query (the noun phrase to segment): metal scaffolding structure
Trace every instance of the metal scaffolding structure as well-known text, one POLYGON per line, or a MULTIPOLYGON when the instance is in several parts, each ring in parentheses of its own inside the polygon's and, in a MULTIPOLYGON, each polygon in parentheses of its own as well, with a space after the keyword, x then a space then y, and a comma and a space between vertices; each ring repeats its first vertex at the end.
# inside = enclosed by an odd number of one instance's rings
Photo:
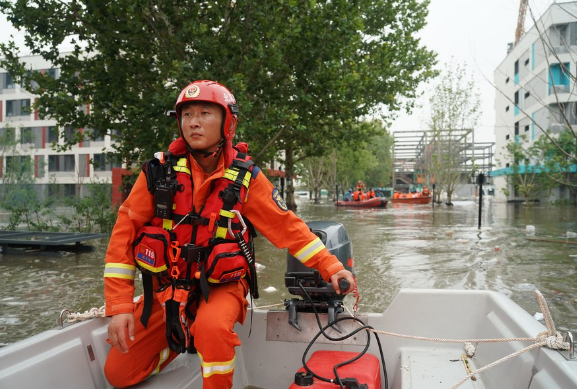
POLYGON ((438 132, 426 131, 402 131, 393 133, 394 140, 393 161, 393 188, 409 188, 413 185, 429 185, 433 183, 429 174, 427 164, 436 147, 437 152, 449 146, 459 163, 464 182, 472 182, 468 179, 475 172, 491 173, 493 164, 494 142, 481 142, 475 143, 473 130, 451 130, 438 132))

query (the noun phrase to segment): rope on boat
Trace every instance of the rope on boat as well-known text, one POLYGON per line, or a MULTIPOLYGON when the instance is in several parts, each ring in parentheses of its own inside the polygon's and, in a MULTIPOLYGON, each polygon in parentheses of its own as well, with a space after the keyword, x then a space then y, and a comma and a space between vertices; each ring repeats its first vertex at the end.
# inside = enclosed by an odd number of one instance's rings
MULTIPOLYGON (((546 347, 556 350, 568 350, 570 346, 568 342, 564 342, 562 336, 556 329, 549 309, 545 299, 539 290, 535 290, 538 303, 543 314, 547 330, 539 333, 535 337, 531 338, 524 337, 520 338, 499 338, 477 339, 457 339, 433 338, 400 334, 386 331, 371 329, 366 330, 380 334, 408 339, 445 343, 463 343, 467 356, 473 357, 475 353, 475 347, 472 343, 493 343, 500 342, 531 341, 535 343, 493 362, 470 373, 453 386, 451 389, 455 389, 474 376, 497 365, 521 354, 539 347, 546 347)), ((70 323, 87 320, 92 318, 105 316, 105 306, 98 308, 93 308, 83 313, 70 313, 66 319, 70 323)), ((284 302, 270 305, 249 307, 248 309, 263 309, 281 306, 284 306, 284 302)), ((351 316, 355 317, 356 310, 354 314, 346 306, 344 307, 351 316)))
MULTIPOLYGON (((510 342, 519 341, 531 341, 535 343, 504 357, 476 370, 473 371, 458 382, 450 389, 455 389, 474 376, 499 364, 517 356, 523 353, 539 347, 546 347, 556 350, 568 350, 570 346, 568 342, 564 342, 561 334, 556 329, 550 311, 544 298, 540 291, 535 290, 537 300, 544 317, 547 330, 539 333, 534 338, 501 338, 479 339, 455 339, 433 338, 424 337, 399 334, 391 332, 372 329, 368 330, 376 333, 408 339, 447 343, 465 343, 465 351, 470 358, 475 354, 475 348, 472 343, 510 342)), ((351 311, 347 310, 352 317, 351 311)))
POLYGON ((93 308, 83 313, 69 313, 67 317, 67 322, 72 323, 86 320, 98 317, 105 317, 105 306, 101 306, 100 308, 93 308))

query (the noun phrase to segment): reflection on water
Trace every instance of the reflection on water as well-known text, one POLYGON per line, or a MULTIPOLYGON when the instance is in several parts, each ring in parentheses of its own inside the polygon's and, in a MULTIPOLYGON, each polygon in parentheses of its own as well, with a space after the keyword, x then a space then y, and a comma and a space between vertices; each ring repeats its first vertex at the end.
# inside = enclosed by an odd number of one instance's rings
MULTIPOLYGON (((307 221, 330 220, 342 223, 348 231, 353 245, 356 272, 361 295, 360 308, 365 311, 383 311, 400 288, 488 289, 504 293, 532 314, 539 310, 534 294, 534 289, 539 289, 548 301, 556 326, 577 331, 577 284, 575 280, 577 264, 577 245, 530 241, 526 238, 534 238, 577 243, 572 233, 577 233, 577 210, 570 208, 525 207, 521 205, 485 203, 481 231, 477 229, 478 205, 473 202, 456 202, 453 207, 439 206, 432 209, 431 205, 389 204, 387 209, 338 209, 331 204, 312 205, 305 201, 299 203, 298 214, 307 221), (527 229, 528 225, 535 226, 534 233, 527 229)), ((103 305, 103 262, 107 239, 88 241, 96 247, 95 252, 76 254, 70 253, 52 254, 0 255, 0 273, 2 277, 2 288, 0 292, 0 345, 4 345, 57 326, 59 312, 63 309, 79 312, 103 305)), ((260 236, 256 241, 258 262, 265 267, 259 274, 260 299, 254 302, 260 306, 278 304, 291 297, 284 289, 284 279, 286 251, 277 249, 260 236)), ((348 298, 344 301, 350 306, 352 302, 348 298)))

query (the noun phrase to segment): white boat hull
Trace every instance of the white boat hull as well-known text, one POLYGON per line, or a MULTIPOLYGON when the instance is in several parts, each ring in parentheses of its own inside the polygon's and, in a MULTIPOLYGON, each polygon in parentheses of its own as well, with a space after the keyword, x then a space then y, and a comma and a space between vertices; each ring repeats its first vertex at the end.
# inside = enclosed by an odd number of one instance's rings
MULTIPOLYGON (((429 290, 401 290, 384 313, 362 315, 363 321, 378 330, 423 337, 452 339, 532 337, 545 330, 544 326, 504 295, 491 291, 429 290)), ((110 388, 102 372, 109 346, 106 342, 107 330, 107 319, 99 318, 40 334, 0 349, 0 388, 110 388)), ((243 344, 237 350, 234 389, 249 388, 286 389, 291 385, 295 374, 302 365, 301 359, 308 342, 319 332, 312 314, 299 313, 298 319, 303 331, 299 332, 288 324, 288 312, 253 310, 252 331, 249 338, 250 311, 245 325, 236 327, 243 344)), ((468 374, 460 357, 464 352, 462 343, 440 343, 380 335, 385 357, 390 389, 450 389, 468 374)), ((477 389, 577 389, 577 360, 567 360, 567 353, 541 347, 522 354, 479 374, 476 381, 467 380, 460 388, 477 389)), ((136 386, 142 388, 200 388, 202 382, 198 357, 193 354, 182 354, 160 374, 136 386)), ((531 341, 530 342, 478 343, 475 358, 469 359, 473 371, 530 345, 531 341)), ((316 350, 361 351, 366 338, 364 334, 360 334, 339 344, 320 339, 309 354, 316 350)), ((379 356, 378 345, 372 338, 369 353, 379 356)), ((340 327, 354 327, 353 322, 339 322, 340 327)))

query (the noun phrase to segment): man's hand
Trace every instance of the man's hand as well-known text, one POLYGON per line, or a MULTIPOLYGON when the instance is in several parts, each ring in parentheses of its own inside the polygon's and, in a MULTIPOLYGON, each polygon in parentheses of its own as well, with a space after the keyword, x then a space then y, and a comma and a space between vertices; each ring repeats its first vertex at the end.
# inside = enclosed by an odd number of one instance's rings
POLYGON ((129 352, 129 347, 127 341, 127 334, 131 341, 134 341, 134 334, 135 330, 134 325, 134 318, 132 313, 125 313, 112 316, 108 326, 108 334, 110 342, 115 348, 124 353, 129 352))
POLYGON ((345 269, 343 269, 336 273, 331 276, 330 278, 331 284, 332 282, 333 287, 337 294, 341 294, 341 292, 346 295, 347 294, 351 291, 352 291, 355 284, 355 281, 353 276, 351 272, 345 269), (350 286, 346 291, 341 291, 338 282, 341 278, 345 279, 349 282, 350 286))

